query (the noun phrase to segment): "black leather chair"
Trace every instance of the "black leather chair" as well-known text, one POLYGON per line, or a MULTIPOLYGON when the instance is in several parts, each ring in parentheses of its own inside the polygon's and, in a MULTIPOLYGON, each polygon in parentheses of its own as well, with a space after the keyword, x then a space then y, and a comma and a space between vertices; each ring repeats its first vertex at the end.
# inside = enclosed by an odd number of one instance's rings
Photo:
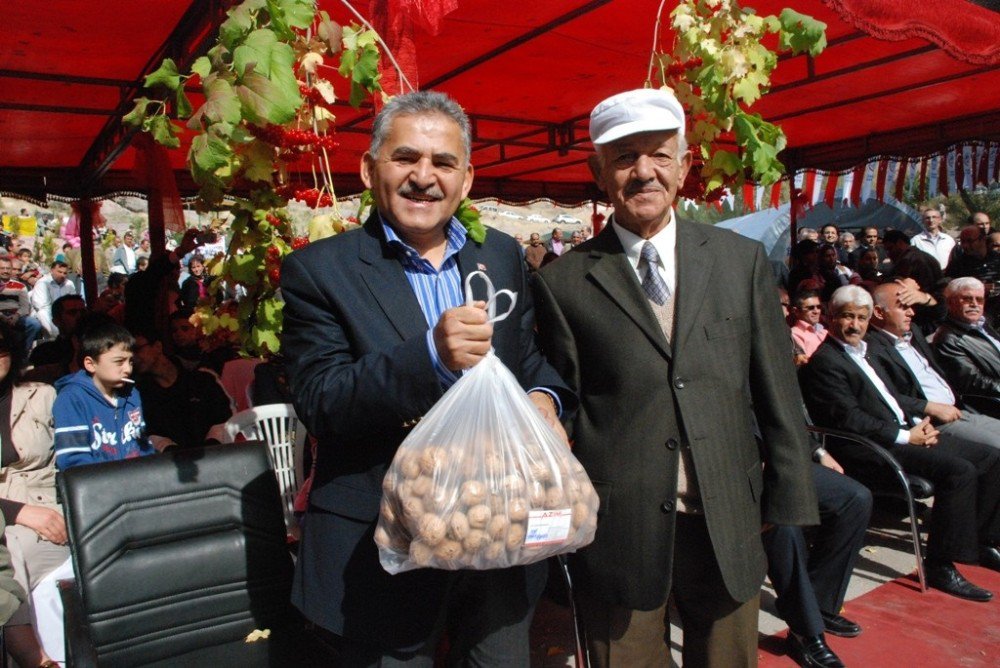
POLYGON ((60 582, 66 621, 67 662, 72 666, 330 666, 332 658, 318 638, 309 633, 290 601, 293 566, 286 544, 286 531, 277 484, 263 442, 250 442, 183 450, 133 460, 73 468, 60 474, 59 487, 63 500, 76 580, 60 582), (268 639, 244 642, 255 630, 270 630, 268 639))
POLYGON ((931 498, 934 494, 933 484, 925 478, 906 473, 898 462, 886 448, 865 437, 845 431, 808 425, 807 429, 819 438, 824 448, 830 451, 848 474, 869 488, 873 495, 894 497, 905 501, 909 515, 911 537, 921 591, 927 591, 923 565, 923 554, 915 501, 931 498))

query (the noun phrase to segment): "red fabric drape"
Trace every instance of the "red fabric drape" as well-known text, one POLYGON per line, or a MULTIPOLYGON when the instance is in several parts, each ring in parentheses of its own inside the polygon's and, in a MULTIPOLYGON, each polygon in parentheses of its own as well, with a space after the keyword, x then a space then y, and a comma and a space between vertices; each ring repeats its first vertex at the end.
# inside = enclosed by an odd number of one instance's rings
MULTIPOLYGON (((154 222, 161 224, 156 226, 172 232, 183 232, 185 228, 182 205, 170 160, 165 148, 157 143, 146 133, 137 133, 131 142, 136 151, 134 174, 138 181, 144 184, 147 190, 151 233, 154 228, 154 222)), ((158 239, 151 234, 151 242, 155 245, 158 239)))
POLYGON ((975 64, 994 65, 1000 64, 1000 13, 972 0, 938 0, 918 2, 901 2, 897 0, 822 0, 825 4, 836 10, 846 22, 875 37, 888 40, 899 40, 916 37, 928 40, 938 45, 956 59, 975 64))
POLYGON ((905 181, 909 163, 907 160, 900 161, 895 184, 895 199, 902 201, 904 194, 905 181))
MULTIPOLYGON (((458 7, 458 0, 370 0, 369 11, 373 25, 388 47, 406 78, 415 89, 419 89, 419 78, 414 31, 415 25, 432 35, 438 34, 443 17, 458 7)), ((390 95, 394 95, 404 92, 397 70, 387 56, 383 55, 380 64, 381 77, 380 82, 384 91, 390 95)))
POLYGON ((824 202, 832 209, 834 208, 836 197, 836 189, 839 178, 839 174, 835 173, 831 173, 828 177, 824 197, 824 202))

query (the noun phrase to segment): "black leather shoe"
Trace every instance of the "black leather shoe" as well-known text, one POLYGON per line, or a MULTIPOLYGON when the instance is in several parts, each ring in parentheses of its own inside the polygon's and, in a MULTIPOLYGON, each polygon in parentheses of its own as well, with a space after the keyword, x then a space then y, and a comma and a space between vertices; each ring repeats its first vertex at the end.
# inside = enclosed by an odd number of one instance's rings
POLYGON ((858 636, 862 630, 858 624, 840 615, 825 612, 821 612, 821 616, 823 621, 826 632, 836 636, 849 638, 858 636))
POLYGON ((807 637, 799 636, 789 631, 787 642, 787 655, 801 665, 813 668, 844 668, 844 665, 837 655, 829 648, 822 635, 807 637))
POLYGON ((951 563, 942 565, 925 565, 926 583, 931 587, 957 597, 973 601, 982 602, 990 601, 993 597, 992 592, 977 586, 965 579, 951 563))
POLYGON ((980 547, 979 556, 979 565, 996 571, 1000 571, 1000 548, 984 546, 980 547))

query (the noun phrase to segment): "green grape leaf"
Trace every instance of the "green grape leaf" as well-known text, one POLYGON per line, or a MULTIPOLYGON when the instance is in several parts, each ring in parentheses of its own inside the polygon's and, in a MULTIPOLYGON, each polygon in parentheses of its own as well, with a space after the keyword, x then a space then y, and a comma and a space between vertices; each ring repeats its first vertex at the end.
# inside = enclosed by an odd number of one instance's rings
MULTIPOLYGON (((714 152, 711 159, 710 164, 713 169, 719 170, 727 176, 731 176, 739 172, 742 168, 742 164, 739 155, 730 151, 719 149, 714 152)), ((706 190, 709 191, 713 189, 706 186, 706 190)))
POLYGON ((365 214, 368 208, 373 205, 374 201, 373 195, 371 189, 365 189, 361 194, 359 198, 358 212, 357 215, 358 220, 363 224, 365 222, 366 218, 365 214))
POLYGON ((315 5, 314 0, 266 0, 266 8, 271 18, 273 28, 277 28, 279 34, 285 37, 294 37, 293 28, 304 29, 311 24, 315 14, 315 5))
POLYGON ((180 84, 180 76, 175 63, 172 59, 168 58, 163 60, 158 69, 146 76, 144 82, 145 88, 154 88, 159 86, 163 86, 172 91, 176 90, 180 84))
POLYGON ((485 239, 487 232, 487 228, 480 222, 480 214, 475 208, 473 202, 468 198, 464 198, 460 204, 455 216, 465 229, 469 237, 477 244, 482 244, 485 239))
POLYGON ((177 129, 169 119, 164 115, 161 114, 150 117, 148 117, 144 123, 144 129, 151 133, 156 142, 168 148, 176 148, 180 146, 180 142, 177 136, 177 129))
POLYGON ((139 97, 134 99, 134 108, 122 118, 123 123, 132 127, 137 127, 144 124, 147 113, 147 107, 151 99, 144 97, 139 97))
POLYGON ((186 119, 190 117, 192 113, 192 105, 184 90, 183 86, 179 86, 176 91, 176 113, 179 119, 186 119))
MULTIPOLYGON (((235 281, 246 284, 251 284, 256 282, 258 273, 263 271, 263 264, 255 254, 251 253, 244 253, 237 255, 233 255, 229 257, 227 262, 228 266, 225 271, 228 275, 232 276, 235 281)), ((241 310, 246 303, 248 308, 252 308, 253 304, 250 300, 241 300, 240 304, 241 310)), ((241 320, 246 321, 244 316, 241 320)))
POLYGON ((788 8, 784 8, 779 17, 782 28, 780 35, 779 48, 784 49, 790 49, 796 54, 807 52, 813 56, 817 56, 827 45, 825 33, 826 24, 809 16, 788 8))
POLYGON ((266 143, 259 141, 254 141, 244 150, 244 167, 243 176, 248 180, 270 183, 274 169, 274 149, 266 143))
POLYGON ((353 68, 351 75, 351 89, 349 101, 353 108, 358 108, 368 93, 373 93, 380 89, 379 81, 380 75, 378 68, 380 57, 377 47, 373 45, 366 45, 362 50, 360 56, 353 68))
POLYGON ((227 165, 232 157, 232 151, 227 143, 209 133, 197 135, 192 142, 189 159, 194 173, 196 167, 199 174, 213 173, 218 169, 227 165))
POLYGON ((739 100, 747 106, 751 105, 759 99, 762 94, 762 89, 767 86, 769 79, 767 74, 759 71, 747 72, 733 87, 733 95, 739 100))
POLYGON ((211 71, 211 60, 206 56, 201 56, 195 60, 191 67, 192 73, 196 74, 204 81, 209 75, 211 71))
POLYGON ((243 37, 252 30, 255 24, 255 15, 264 5, 264 0, 247 0, 229 10, 227 19, 220 25, 219 36, 221 44, 227 49, 231 51, 242 41, 243 37))
POLYGON ((298 105, 290 103, 286 94, 270 80, 254 72, 251 72, 243 77, 243 84, 236 86, 236 91, 242 106, 242 115, 248 120, 257 124, 270 123, 281 125, 289 122, 294 118, 298 105))
POLYGON ((222 122, 237 124, 241 121, 242 117, 240 100, 230 83, 223 78, 214 78, 207 82, 204 88, 206 100, 202 110, 207 120, 213 123, 222 122))

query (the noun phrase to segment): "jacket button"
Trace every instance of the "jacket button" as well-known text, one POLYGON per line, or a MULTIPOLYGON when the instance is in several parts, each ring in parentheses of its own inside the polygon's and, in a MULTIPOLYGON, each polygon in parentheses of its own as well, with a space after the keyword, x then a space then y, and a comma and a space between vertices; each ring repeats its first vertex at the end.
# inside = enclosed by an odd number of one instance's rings
POLYGON ((677 449, 679 445, 677 439, 671 438, 667 440, 666 445, 667 449, 672 451, 677 449))
POLYGON ((674 385, 676 389, 683 389, 685 386, 685 382, 683 378, 679 377, 677 377, 674 381, 674 385))
POLYGON ((665 513, 669 513, 673 511, 674 507, 674 502, 670 500, 666 500, 668 501, 663 502, 661 506, 661 510, 665 513))

